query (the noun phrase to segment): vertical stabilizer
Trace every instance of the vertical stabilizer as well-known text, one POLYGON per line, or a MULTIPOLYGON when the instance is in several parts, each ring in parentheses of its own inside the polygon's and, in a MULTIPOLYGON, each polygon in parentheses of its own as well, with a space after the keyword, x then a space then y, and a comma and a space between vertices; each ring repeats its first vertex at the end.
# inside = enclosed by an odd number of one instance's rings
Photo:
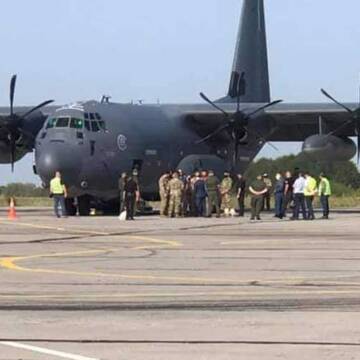
POLYGON ((237 86, 237 81, 238 75, 245 71, 246 87, 246 94, 240 97, 242 102, 256 103, 264 103, 270 101, 270 93, 268 63, 266 35, 264 8, 264 0, 243 0, 243 6, 239 30, 237 40, 230 84, 227 101, 236 102, 237 86))

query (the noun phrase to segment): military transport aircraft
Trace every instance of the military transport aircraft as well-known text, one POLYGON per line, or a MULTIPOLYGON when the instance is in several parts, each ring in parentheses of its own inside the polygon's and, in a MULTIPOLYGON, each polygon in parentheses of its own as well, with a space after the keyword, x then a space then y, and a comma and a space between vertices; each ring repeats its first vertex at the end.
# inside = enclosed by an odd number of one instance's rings
POLYGON ((110 203, 118 198, 118 178, 121 172, 129 172, 136 167, 140 172, 142 195, 145 200, 157 199, 158 193, 157 180, 165 170, 180 168, 188 173, 197 168, 213 169, 219 173, 227 169, 242 172, 267 142, 286 141, 304 141, 303 150, 314 154, 320 159, 343 160, 352 159, 360 142, 360 113, 358 104, 341 104, 324 91, 324 95, 332 100, 332 104, 284 104, 279 100, 271 102, 270 93, 264 10, 263 0, 244 0, 229 90, 226 97, 213 102, 202 92, 203 104, 179 105, 152 105, 111 103, 106 97, 101 102, 93 101, 81 102, 66 106, 48 106, 52 101, 47 101, 34 108, 14 108, 15 76, 11 79, 10 94, 10 109, 0 109, 0 162, 13 164, 29 152, 35 151, 34 170, 47 186, 57 169, 61 171, 69 190, 68 211, 75 215, 77 205, 80 216, 89 214, 91 199, 110 203), (358 139, 357 147, 350 137, 355 135, 358 139))

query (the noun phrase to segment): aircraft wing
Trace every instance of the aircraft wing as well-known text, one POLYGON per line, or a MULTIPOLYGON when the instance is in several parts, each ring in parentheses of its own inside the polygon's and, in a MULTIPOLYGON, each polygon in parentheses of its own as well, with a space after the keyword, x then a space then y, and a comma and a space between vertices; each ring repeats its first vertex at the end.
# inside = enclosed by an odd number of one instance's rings
MULTIPOLYGON (((272 108, 265 109, 265 114, 273 124, 273 129, 268 139, 270 141, 303 141, 309 136, 320 133, 319 132, 321 122, 324 133, 328 133, 338 129, 335 135, 342 136, 355 136, 355 128, 353 123, 351 123, 352 117, 349 113, 340 107, 334 104, 302 104, 280 104, 272 108), (348 123, 346 126, 341 126, 348 123)), ((350 109, 355 110, 359 106, 356 104, 346 104, 350 109)))
MULTIPOLYGON (((282 103, 267 109, 262 113, 259 114, 269 126, 270 132, 258 128, 259 132, 269 141, 303 141, 308 137, 319 133, 320 121, 325 134, 331 132, 341 127, 335 135, 351 137, 355 135, 355 128, 353 123, 351 123, 352 118, 350 114, 340 107, 335 104, 327 103, 313 104, 315 103, 303 104, 299 103, 291 104, 282 103), (341 126, 347 122, 349 122, 346 126, 341 126)), ((185 124, 194 131, 202 138, 213 132, 222 125, 226 123, 226 119, 222 113, 212 108, 204 108, 200 107, 186 112, 185 120, 185 124)), ((226 142, 231 141, 230 136, 224 131, 217 135, 213 140, 215 142, 226 142)), ((236 110, 236 106, 228 104, 220 104, 231 116, 236 110)), ((243 111, 251 111, 262 105, 252 104, 248 108, 245 103, 243 111)), ((344 104, 351 109, 356 110, 358 106, 357 104, 344 104)))

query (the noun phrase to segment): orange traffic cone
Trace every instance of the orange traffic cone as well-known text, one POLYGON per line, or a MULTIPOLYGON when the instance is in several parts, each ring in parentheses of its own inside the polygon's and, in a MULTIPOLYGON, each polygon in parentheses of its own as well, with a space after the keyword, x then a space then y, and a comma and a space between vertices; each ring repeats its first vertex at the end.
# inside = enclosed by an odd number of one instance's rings
POLYGON ((16 220, 17 218, 17 216, 15 206, 15 202, 14 198, 10 198, 8 214, 8 219, 11 220, 16 220))

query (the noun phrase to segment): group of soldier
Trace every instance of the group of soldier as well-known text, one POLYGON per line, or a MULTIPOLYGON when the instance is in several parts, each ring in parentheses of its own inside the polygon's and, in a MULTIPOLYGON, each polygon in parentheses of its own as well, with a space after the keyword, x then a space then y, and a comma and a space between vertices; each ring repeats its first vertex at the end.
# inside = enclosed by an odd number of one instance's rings
MULTIPOLYGON (((260 215, 263 210, 271 211, 271 199, 274 198, 275 208, 275 218, 284 219, 291 212, 290 220, 298 220, 301 212, 304 219, 309 220, 315 220, 313 205, 315 197, 319 196, 323 211, 323 219, 329 219, 329 198, 331 194, 331 188, 330 183, 324 173, 320 174, 318 181, 308 173, 295 169, 294 172, 277 173, 273 182, 267 174, 258 175, 249 185, 241 173, 231 177, 230 172, 224 172, 222 179, 218 178, 213 170, 203 171, 196 171, 190 175, 184 174, 182 170, 170 171, 163 174, 158 181, 160 200, 160 216, 165 217, 212 217, 214 212, 218 218, 222 215, 226 217, 238 215, 243 218, 245 211, 245 195, 250 194, 251 220, 261 220, 260 215), (236 195, 237 204, 234 204, 233 195, 236 195)), ((137 202, 140 200, 140 193, 138 171, 134 170, 132 174, 128 175, 124 173, 119 180, 119 186, 121 197, 121 205, 120 212, 126 211, 126 220, 133 220, 137 202)))
MULTIPOLYGON (((202 217, 211 217, 214 209, 217 217, 221 217, 221 208, 226 216, 231 215, 232 203, 231 193, 234 182, 229 172, 225 172, 221 182, 215 174, 213 170, 205 171, 197 171, 191 175, 186 175, 180 170, 173 172, 167 172, 161 176, 159 180, 160 204, 160 215, 164 217, 185 217, 189 216, 202 217)), ((242 208, 244 208, 243 201, 245 198, 245 183, 240 186, 244 191, 240 190, 238 198, 242 208)), ((242 175, 238 175, 238 183, 241 184, 242 175)))
POLYGON ((160 214, 164 217, 184 217, 188 216, 203 217, 211 217, 215 209, 216 217, 220 217, 222 213, 226 216, 234 216, 236 212, 233 205, 232 196, 235 190, 239 217, 244 217, 246 193, 250 194, 251 220, 261 220, 260 215, 263 210, 271 211, 271 199, 274 198, 275 208, 275 217, 282 219, 291 213, 290 220, 299 220, 300 211, 305 220, 315 220, 313 205, 315 197, 318 196, 323 210, 323 219, 329 219, 329 199, 331 195, 331 189, 330 182, 324 173, 320 174, 318 181, 308 173, 295 169, 293 173, 287 170, 284 174, 277 173, 273 182, 267 173, 258 176, 248 185, 242 174, 232 177, 229 172, 225 172, 221 182, 212 170, 197 172, 191 175, 186 175, 180 170, 163 174, 159 180, 160 202, 160 214))

